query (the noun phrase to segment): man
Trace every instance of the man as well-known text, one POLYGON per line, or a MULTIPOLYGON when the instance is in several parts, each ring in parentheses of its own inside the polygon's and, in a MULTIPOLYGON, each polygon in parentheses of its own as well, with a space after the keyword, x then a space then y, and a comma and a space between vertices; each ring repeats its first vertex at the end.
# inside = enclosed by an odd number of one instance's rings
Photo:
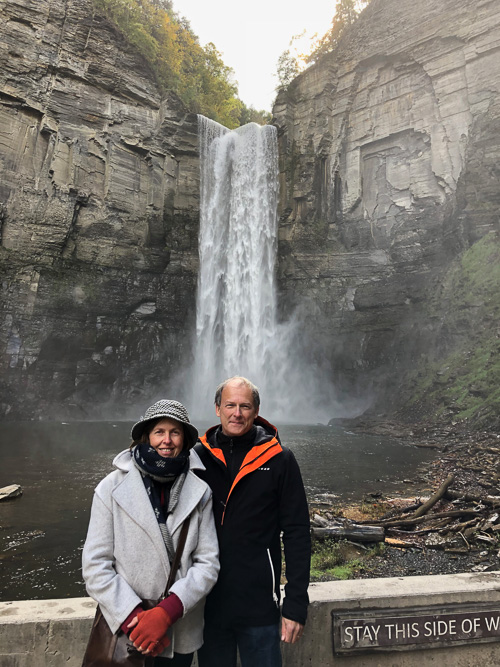
POLYGON ((308 507, 300 471, 292 452, 281 445, 276 428, 259 416, 260 397, 257 388, 244 377, 233 377, 218 386, 215 397, 215 413, 220 419, 220 425, 210 428, 195 447, 206 469, 197 473, 212 487, 215 522, 219 539, 221 568, 217 584, 207 599, 205 614, 204 645, 198 654, 200 667, 236 667, 236 655, 238 646, 242 667, 281 667, 280 640, 292 644, 301 637, 307 614, 310 559, 310 532, 308 507), (280 533, 284 544, 287 579, 280 632, 279 617, 281 558, 280 533))

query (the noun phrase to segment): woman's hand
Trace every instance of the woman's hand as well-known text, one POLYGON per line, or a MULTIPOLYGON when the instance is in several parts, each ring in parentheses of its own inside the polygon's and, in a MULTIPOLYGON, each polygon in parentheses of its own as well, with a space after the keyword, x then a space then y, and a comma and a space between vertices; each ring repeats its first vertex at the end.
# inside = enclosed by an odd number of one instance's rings
POLYGON ((127 630, 129 630, 136 626, 138 622, 138 616, 136 615, 127 626, 127 630))
POLYGON ((170 640, 166 635, 167 631, 171 624, 170 618, 166 611, 158 606, 150 610, 138 614, 131 622, 128 627, 133 627, 130 638, 135 648, 142 653, 155 657, 161 653, 170 644, 170 640))

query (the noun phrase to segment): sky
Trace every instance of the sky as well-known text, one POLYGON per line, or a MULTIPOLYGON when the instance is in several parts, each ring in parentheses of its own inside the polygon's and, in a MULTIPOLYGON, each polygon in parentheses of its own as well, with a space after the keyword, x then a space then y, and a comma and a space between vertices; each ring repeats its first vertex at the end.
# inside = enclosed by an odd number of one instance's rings
POLYGON ((289 48, 290 39, 306 30, 306 37, 299 45, 308 53, 310 40, 316 32, 320 37, 329 29, 334 12, 335 0, 254 0, 247 3, 240 3, 233 0, 173 0, 174 11, 188 19, 193 30, 203 46, 212 41, 222 56, 223 62, 234 70, 240 98, 247 106, 270 111, 276 95, 277 78, 272 75, 276 72, 278 58, 285 49, 289 48))

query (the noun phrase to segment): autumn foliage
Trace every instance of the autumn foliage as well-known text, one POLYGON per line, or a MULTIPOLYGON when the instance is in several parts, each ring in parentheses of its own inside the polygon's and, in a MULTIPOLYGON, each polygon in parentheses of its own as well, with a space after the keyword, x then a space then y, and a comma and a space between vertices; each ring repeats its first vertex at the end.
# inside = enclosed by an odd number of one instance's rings
POLYGON ((224 64, 220 54, 212 42, 202 47, 186 20, 181 18, 175 13, 170 0, 93 0, 96 9, 110 19, 122 33, 129 43, 138 50, 150 65, 162 91, 174 90, 191 111, 202 114, 230 128, 234 128, 240 125, 240 117, 246 107, 237 96, 237 85, 233 78, 233 70, 224 64))

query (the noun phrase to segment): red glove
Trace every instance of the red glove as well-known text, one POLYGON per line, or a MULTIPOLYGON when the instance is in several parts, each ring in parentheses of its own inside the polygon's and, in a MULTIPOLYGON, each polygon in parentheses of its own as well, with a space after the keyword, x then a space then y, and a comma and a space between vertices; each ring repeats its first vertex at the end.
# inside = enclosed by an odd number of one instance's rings
POLYGON ((157 606, 150 610, 138 614, 138 623, 132 630, 130 634, 130 638, 133 642, 135 647, 143 652, 148 651, 148 654, 154 657, 158 655, 170 644, 170 640, 166 635, 167 631, 171 624, 170 618, 167 613, 161 607, 157 606))

